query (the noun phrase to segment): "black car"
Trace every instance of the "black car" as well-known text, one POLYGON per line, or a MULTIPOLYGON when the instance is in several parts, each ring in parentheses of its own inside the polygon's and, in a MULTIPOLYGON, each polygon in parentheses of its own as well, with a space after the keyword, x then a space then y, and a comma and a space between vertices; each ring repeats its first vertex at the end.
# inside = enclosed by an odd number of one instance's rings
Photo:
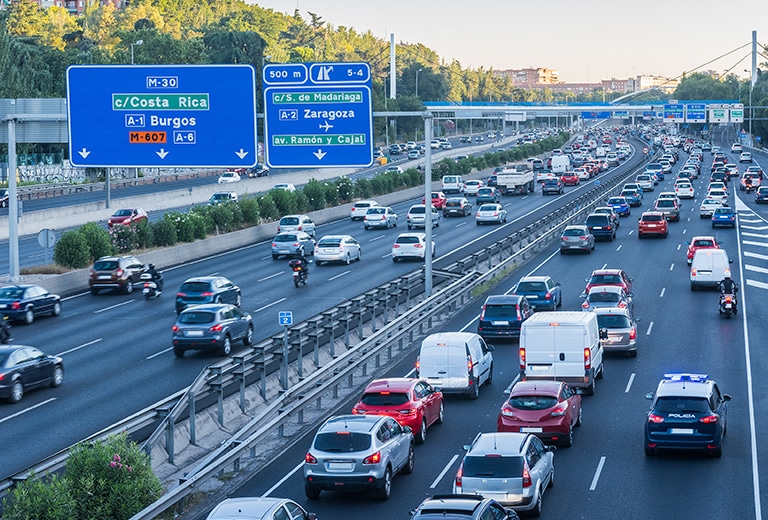
POLYGON ((477 332, 483 339, 496 338, 508 338, 519 337, 522 323, 534 313, 533 309, 524 295, 492 295, 487 298, 482 308, 478 323, 477 332))
POLYGON ((264 164, 257 163, 254 167, 249 168, 244 172, 249 178, 260 177, 268 176, 270 171, 268 167, 264 164))
POLYGON ((229 303, 239 307, 241 303, 241 291, 239 287, 225 277, 217 276, 211 276, 207 277, 197 277, 188 279, 182 284, 177 293, 175 306, 177 314, 181 312, 186 308, 190 306, 211 303, 229 303))
POLYGON ((411 520, 434 520, 445 519, 456 520, 484 520, 488 519, 497 520, 518 520, 519 516, 513 509, 506 508, 494 500, 475 494, 455 494, 451 495, 436 495, 423 501, 415 510, 411 511, 411 520))
POLYGON ((35 347, 20 345, 0 347, 0 398, 7 399, 14 403, 20 401, 27 390, 46 385, 57 387, 61 385, 63 380, 63 360, 59 357, 46 354, 35 347))
POLYGON ((0 315, 5 315, 10 319, 23 321, 27 324, 31 324, 35 317, 46 315, 57 316, 61 313, 61 299, 59 295, 50 293, 44 288, 36 285, 16 285, 0 288, 0 315))
POLYGON ((564 192, 563 186, 559 178, 545 180, 542 186, 542 195, 553 194, 558 195, 564 192))
POLYGON ((443 217, 456 216, 460 216, 465 217, 472 214, 472 205, 465 197, 452 197, 447 199, 443 209, 443 217))
POLYGON ((612 220, 611 216, 607 214, 593 214, 588 215, 585 224, 596 239, 606 239, 612 242, 616 237, 616 227, 612 220))
POLYGON ((398 144, 391 144, 389 148, 389 154, 392 155, 400 155, 404 152, 403 151, 398 144))
POLYGON ((251 315, 241 310, 236 306, 227 304, 210 304, 193 306, 181 312, 178 317, 176 323, 172 328, 172 340, 175 357, 183 357, 186 350, 216 350, 222 355, 230 355, 233 342, 240 340, 247 346, 253 343, 254 331, 251 315))

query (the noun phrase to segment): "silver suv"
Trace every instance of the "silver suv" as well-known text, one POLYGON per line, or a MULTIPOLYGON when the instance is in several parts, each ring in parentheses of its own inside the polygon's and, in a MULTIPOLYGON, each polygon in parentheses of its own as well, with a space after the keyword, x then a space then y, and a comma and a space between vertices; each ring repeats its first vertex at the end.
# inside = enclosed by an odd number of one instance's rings
POLYGON ((414 467, 414 439, 411 428, 401 425, 392 417, 368 415, 343 415, 330 418, 320 427, 305 458, 304 469, 305 495, 310 499, 318 499, 322 490, 337 490, 347 491, 372 489, 380 500, 385 500, 390 497, 392 477, 399 472, 410 474, 414 467))
POLYGON ((454 493, 476 494, 496 500, 500 504, 522 511, 530 511, 533 516, 539 516, 542 508, 542 499, 545 489, 554 485, 554 453, 557 447, 545 445, 534 435, 527 433, 499 432, 499 433, 479 433, 470 446, 465 446, 467 452, 455 478, 453 489, 454 493))

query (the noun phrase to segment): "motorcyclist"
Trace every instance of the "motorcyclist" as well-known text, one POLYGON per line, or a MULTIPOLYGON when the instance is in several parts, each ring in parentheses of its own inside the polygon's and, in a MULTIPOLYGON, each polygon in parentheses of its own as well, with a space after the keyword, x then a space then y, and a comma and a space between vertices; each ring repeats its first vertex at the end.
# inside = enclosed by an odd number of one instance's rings
POLYGON ((752 189, 752 181, 751 177, 746 177, 744 180, 746 190, 749 191, 752 189))
POLYGON ((161 292, 163 288, 163 280, 162 273, 158 271, 153 263, 147 264, 147 273, 151 276, 153 281, 156 283, 158 292, 161 292))
POLYGON ((296 260, 296 262, 291 263, 293 270, 300 270, 301 274, 300 275, 305 279, 307 278, 309 267, 309 263, 303 255, 300 255, 296 260))
POLYGON ((722 301, 722 297, 726 295, 732 295, 733 299, 734 309, 735 309, 737 305, 737 301, 736 294, 739 290, 738 284, 730 277, 730 275, 726 274, 723 280, 719 281, 719 285, 721 296, 721 303, 722 301))

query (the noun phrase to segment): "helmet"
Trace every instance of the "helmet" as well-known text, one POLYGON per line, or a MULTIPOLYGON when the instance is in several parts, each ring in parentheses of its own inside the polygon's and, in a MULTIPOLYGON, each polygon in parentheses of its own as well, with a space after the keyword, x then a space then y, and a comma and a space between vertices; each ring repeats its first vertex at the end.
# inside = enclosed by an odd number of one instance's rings
POLYGON ((149 263, 151 264, 148 264, 148 268, 151 269, 155 269, 155 265, 153 263, 149 263))
POLYGON ((730 280, 731 278, 730 274, 725 274, 724 276, 724 280, 730 280))

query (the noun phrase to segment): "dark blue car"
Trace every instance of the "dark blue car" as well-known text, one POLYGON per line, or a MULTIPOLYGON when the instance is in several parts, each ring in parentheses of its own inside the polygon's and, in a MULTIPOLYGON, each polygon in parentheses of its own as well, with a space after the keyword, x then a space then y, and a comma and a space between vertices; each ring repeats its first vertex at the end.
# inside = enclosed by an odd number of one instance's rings
POLYGON ((44 288, 36 285, 16 285, 3 287, 0 291, 0 316, 5 315, 10 319, 22 321, 30 325, 36 317, 45 315, 58 316, 61 311, 61 299, 59 295, 50 293, 44 288))
POLYGON ((536 310, 554 310, 562 305, 562 296, 560 284, 556 282, 549 276, 526 276, 519 281, 513 288, 511 294, 525 296, 529 304, 536 310))
POLYGON ((725 226, 735 228, 736 220, 736 214, 734 209, 730 207, 724 206, 715 209, 711 218, 712 229, 718 226, 725 226))
POLYGON ((177 293, 175 305, 177 314, 182 312, 186 308, 191 306, 212 303, 228 303, 240 308, 241 302, 241 291, 239 287, 225 277, 217 276, 211 276, 207 277, 197 277, 186 280, 181 286, 177 293))
POLYGON ((641 206, 642 202, 642 193, 636 190, 632 189, 626 189, 621 191, 620 195, 625 198, 631 207, 641 206))
POLYGON ((630 209, 630 205, 626 197, 620 196, 609 198, 607 204, 612 207, 620 217, 629 216, 631 211, 630 209))

